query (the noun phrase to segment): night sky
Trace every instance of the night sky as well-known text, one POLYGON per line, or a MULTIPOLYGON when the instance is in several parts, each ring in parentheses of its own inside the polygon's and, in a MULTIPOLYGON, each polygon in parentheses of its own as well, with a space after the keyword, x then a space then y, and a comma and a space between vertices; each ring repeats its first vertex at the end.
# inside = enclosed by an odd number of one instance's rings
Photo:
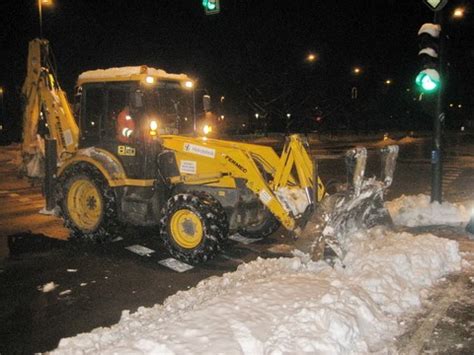
MULTIPOLYGON (((143 64, 164 69, 170 72, 185 72, 198 79, 200 88, 208 91, 214 98, 225 96, 232 110, 239 112, 252 111, 256 105, 265 105, 275 115, 290 110, 297 111, 306 104, 314 106, 342 100, 350 95, 350 88, 356 79, 366 94, 377 92, 385 79, 393 79, 392 95, 399 96, 411 87, 418 68, 417 53, 417 31, 421 24, 432 20, 433 14, 420 0, 324 1, 307 1, 221 0, 221 14, 206 17, 200 0, 55 0, 54 8, 43 8, 43 37, 49 40, 56 58, 60 82, 71 99, 76 78, 83 71, 92 69, 143 64), (318 59, 314 64, 304 61, 310 51, 317 53, 318 59), (351 72, 353 66, 362 67, 362 75, 355 79, 351 72)), ((18 94, 25 76, 28 41, 40 35, 36 0, 3 0, 0 5, 1 27, 0 35, 1 55, 0 86, 4 87, 7 122, 19 122, 18 94)), ((466 114, 472 114, 474 67, 474 9, 472 5, 463 20, 457 22, 449 21, 446 30, 450 35, 448 102, 462 103, 466 114)), ((448 14, 455 5, 470 5, 470 0, 451 0, 446 9, 448 14)))

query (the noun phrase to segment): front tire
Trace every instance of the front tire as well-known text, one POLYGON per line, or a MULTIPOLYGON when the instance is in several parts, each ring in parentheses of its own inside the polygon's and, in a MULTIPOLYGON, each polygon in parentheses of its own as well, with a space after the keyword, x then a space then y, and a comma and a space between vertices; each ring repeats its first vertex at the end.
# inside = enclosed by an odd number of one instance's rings
POLYGON ((207 261, 215 256, 221 248, 223 243, 228 238, 228 223, 226 215, 222 207, 218 201, 208 194, 200 192, 193 192, 189 193, 180 193, 173 196, 169 199, 163 211, 163 216, 161 220, 161 237, 170 254, 174 257, 182 261, 192 264, 196 264, 207 261))
POLYGON ((102 174, 94 168, 83 164, 78 164, 67 171, 62 178, 60 198, 58 204, 61 208, 61 214, 66 226, 70 231, 70 237, 76 239, 87 239, 99 242, 103 242, 109 239, 114 235, 118 233, 118 224, 117 207, 115 195, 112 189, 110 188, 102 174))

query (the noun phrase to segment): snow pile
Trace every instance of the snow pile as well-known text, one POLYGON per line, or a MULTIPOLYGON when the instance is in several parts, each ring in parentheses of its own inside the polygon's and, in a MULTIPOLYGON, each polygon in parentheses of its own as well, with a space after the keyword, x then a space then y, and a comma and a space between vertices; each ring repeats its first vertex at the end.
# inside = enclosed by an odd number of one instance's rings
POLYGON ((120 322, 110 328, 98 328, 90 332, 62 340, 54 353, 95 353, 110 354, 117 353, 138 354, 145 353, 168 354, 213 353, 231 354, 310 353, 349 354, 375 352, 389 352, 393 350, 393 337, 401 331, 397 317, 418 307, 423 290, 445 274, 460 269, 461 260, 457 242, 438 238, 428 234, 417 236, 406 233, 395 233, 379 228, 356 235, 345 261, 346 267, 332 268, 322 262, 312 262, 306 254, 298 253, 294 258, 261 259, 239 266, 237 271, 201 281, 195 288, 171 296, 163 304, 148 308, 140 308, 134 315, 124 310, 120 322))
POLYGON ((416 196, 407 196, 403 195, 396 199, 385 203, 386 206, 395 224, 411 227, 435 225, 459 225, 467 222, 470 217, 468 212, 464 206, 454 204, 447 202, 440 204, 436 202, 430 204, 430 197, 424 194, 420 194, 416 196))

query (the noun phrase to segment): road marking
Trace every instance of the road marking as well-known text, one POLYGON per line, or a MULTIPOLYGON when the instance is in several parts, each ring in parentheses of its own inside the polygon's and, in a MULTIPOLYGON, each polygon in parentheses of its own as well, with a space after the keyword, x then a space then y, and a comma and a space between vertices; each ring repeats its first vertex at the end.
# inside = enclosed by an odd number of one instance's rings
POLYGON ((124 248, 126 249, 141 256, 151 256, 149 255, 155 252, 155 251, 144 246, 140 245, 136 244, 138 245, 134 245, 126 247, 124 248))
POLYGON ((193 266, 185 263, 173 258, 169 258, 161 260, 158 263, 175 271, 181 273, 190 270, 194 268, 193 266))
POLYGON ((238 233, 229 236, 229 239, 239 242, 246 245, 262 240, 262 238, 248 238, 243 236, 238 233))

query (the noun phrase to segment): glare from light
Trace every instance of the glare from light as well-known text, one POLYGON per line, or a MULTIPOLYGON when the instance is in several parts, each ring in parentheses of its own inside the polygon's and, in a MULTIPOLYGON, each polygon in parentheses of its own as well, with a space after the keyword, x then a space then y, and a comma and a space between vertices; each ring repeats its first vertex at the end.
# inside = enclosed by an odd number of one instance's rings
POLYGON ((0 95, 3 95, 4 91, 3 87, 0 87, 0 95))
POLYGON ((224 115, 221 115, 220 118, 222 121, 226 118, 225 117, 224 115))
POLYGON ((462 108, 462 104, 460 104, 459 103, 458 108, 462 108))
POLYGON ((153 84, 155 82, 155 78, 151 76, 147 76, 145 79, 145 82, 149 84, 153 84))
POLYGON ((41 6, 49 6, 53 5, 53 1, 51 0, 41 0, 41 6))
POLYGON ((95 126, 95 122, 93 121, 91 121, 91 126, 95 126))
POLYGON ((151 130, 156 131, 158 128, 158 122, 156 120, 152 120, 149 125, 151 130))
POLYGON ((357 67, 354 67, 353 69, 353 73, 356 74, 360 74, 361 72, 361 68, 357 67))
POLYGON ((186 81, 184 85, 185 85, 186 88, 190 89, 194 87, 194 83, 191 81, 186 81))
POLYGON ((259 114, 257 113, 255 113, 255 118, 258 119, 259 118, 259 114))
POLYGON ((386 81, 385 79, 385 84, 388 85, 392 84, 392 80, 388 79, 386 81))
POLYGON ((450 102, 449 107, 453 107, 454 105, 455 104, 451 103, 450 102))
POLYGON ((286 114, 287 118, 290 118, 292 116, 290 115, 292 114, 288 113, 286 114))

